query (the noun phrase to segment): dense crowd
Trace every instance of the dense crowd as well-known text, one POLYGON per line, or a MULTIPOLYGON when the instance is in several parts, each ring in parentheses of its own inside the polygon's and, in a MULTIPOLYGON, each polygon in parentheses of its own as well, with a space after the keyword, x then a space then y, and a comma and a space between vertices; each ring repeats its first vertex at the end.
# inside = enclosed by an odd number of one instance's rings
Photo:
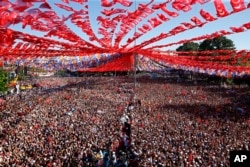
POLYGON ((8 96, 1 100, 0 105, 0 166, 46 166, 50 167, 69 166, 94 166, 98 167, 117 166, 160 167, 175 166, 179 167, 218 166, 229 166, 229 150, 250 150, 250 93, 248 88, 223 88, 216 86, 192 84, 184 82, 173 83, 166 79, 160 79, 138 78, 135 90, 134 88, 133 79, 127 76, 105 77, 98 77, 87 77, 47 78, 30 81, 39 87, 16 94, 8 96))

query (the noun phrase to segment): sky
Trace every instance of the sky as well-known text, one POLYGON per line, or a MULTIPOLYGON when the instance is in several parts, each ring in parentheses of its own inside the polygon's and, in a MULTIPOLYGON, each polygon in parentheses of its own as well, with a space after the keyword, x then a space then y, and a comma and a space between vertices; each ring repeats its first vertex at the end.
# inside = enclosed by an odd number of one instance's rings
MULTIPOLYGON (((250 9, 233 14, 227 17, 223 18, 219 18, 218 20, 205 24, 204 26, 195 28, 176 35, 172 37, 167 38, 151 44, 144 48, 152 46, 177 42, 184 39, 188 39, 202 35, 212 33, 221 30, 230 30, 230 26, 238 27, 245 23, 250 22, 250 9)), ((192 6, 192 10, 188 12, 178 11, 179 16, 174 18, 169 17, 170 20, 150 31, 146 34, 139 38, 128 47, 133 47, 133 45, 142 43, 143 41, 148 40, 162 33, 165 33, 169 31, 173 28, 177 26, 182 22, 191 22, 190 19, 194 16, 196 16, 202 20, 203 20, 199 13, 200 9, 203 9, 209 12, 211 15, 216 16, 216 10, 213 1, 207 3, 202 5, 198 3, 192 6)), ((97 37, 101 37, 97 32, 100 25, 96 19, 98 16, 102 15, 101 12, 104 8, 101 5, 100 0, 89 0, 88 3, 89 15, 91 23, 91 27, 95 33, 97 37)), ((250 50, 250 30, 245 32, 226 36, 233 41, 235 45, 237 50, 245 49, 250 50)), ((145 23, 147 23, 147 19, 152 17, 159 13, 163 13, 160 11, 156 11, 150 16, 145 19, 129 32, 121 42, 121 45, 125 44, 128 38, 131 38, 134 33, 139 29, 136 29, 145 23)), ((57 7, 54 3, 60 3, 65 4, 59 0, 50 0, 46 2, 48 2, 52 8, 60 17, 69 15, 70 13, 57 7)), ((46 33, 43 33, 31 30, 29 26, 24 29, 20 26, 22 25, 18 24, 10 27, 12 29, 38 36, 42 36, 46 33)), ((87 36, 80 29, 74 25, 68 20, 65 24, 73 31, 79 36, 83 39, 88 40, 87 36)), ((129 8, 125 8, 119 4, 115 5, 114 8, 123 8, 133 12, 140 3, 145 4, 151 0, 133 0, 134 3, 129 8)), ((70 2, 70 6, 79 11, 82 7, 81 5, 74 2, 70 2)), ((223 1, 227 10, 232 12, 232 8, 229 0, 223 1)), ((174 50, 180 45, 174 45, 174 46, 163 48, 163 50, 174 50)), ((166 0, 155 0, 154 3, 161 3, 166 0)), ((170 10, 174 11, 170 4, 166 7, 170 10)), ((62 39, 58 39, 53 36, 53 39, 64 41, 62 39)), ((247 5, 250 1, 248 0, 244 2, 247 5)), ((115 32, 117 33, 119 29, 118 26, 115 32)), ((94 42, 90 42, 96 45, 99 45, 94 42)))

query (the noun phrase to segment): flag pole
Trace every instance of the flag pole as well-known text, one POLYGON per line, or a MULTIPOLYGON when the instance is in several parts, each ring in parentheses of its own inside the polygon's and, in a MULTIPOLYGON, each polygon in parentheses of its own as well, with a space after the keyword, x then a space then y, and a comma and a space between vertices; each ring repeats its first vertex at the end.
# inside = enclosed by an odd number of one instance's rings
POLYGON ((134 69, 133 67, 134 71, 134 96, 133 99, 135 103, 136 89, 136 54, 135 52, 133 56, 134 60, 134 69))
MULTIPOLYGON (((137 67, 136 62, 136 57, 137 53, 135 51, 133 55, 134 61, 134 68, 133 66, 134 72, 134 87, 133 100, 135 104, 136 92, 136 65, 137 67)), ((136 32, 137 24, 135 24, 135 29, 134 27, 135 34, 136 32)), ((136 38, 134 42, 134 48, 136 45, 136 38)), ((136 11, 136 7, 137 3, 136 5, 136 0, 135 1, 135 9, 136 11)))

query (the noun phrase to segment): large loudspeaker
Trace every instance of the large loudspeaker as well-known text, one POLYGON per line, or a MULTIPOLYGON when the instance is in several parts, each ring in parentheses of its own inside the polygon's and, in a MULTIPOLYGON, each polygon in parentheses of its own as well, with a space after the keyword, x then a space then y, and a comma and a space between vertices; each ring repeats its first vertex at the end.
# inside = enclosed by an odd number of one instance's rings
POLYGON ((27 75, 28 73, 28 67, 26 65, 24 68, 24 75, 27 75))
POLYGON ((15 73, 18 74, 19 74, 20 70, 20 66, 18 65, 15 70, 15 73))

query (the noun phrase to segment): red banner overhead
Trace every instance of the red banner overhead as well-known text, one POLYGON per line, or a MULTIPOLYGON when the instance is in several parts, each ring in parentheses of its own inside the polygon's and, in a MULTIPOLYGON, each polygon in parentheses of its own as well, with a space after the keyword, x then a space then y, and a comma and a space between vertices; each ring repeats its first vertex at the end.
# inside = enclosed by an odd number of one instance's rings
MULTIPOLYGON (((222 0, 167 0, 163 1, 151 0, 142 1, 124 0, 102 0, 98 1, 86 0, 63 0, 59 2, 40 0, 5 0, 0 2, 0 56, 5 59, 31 59, 38 57, 75 56, 81 56, 98 53, 119 53, 125 56, 95 68, 89 69, 90 71, 129 70, 133 67, 133 61, 131 53, 144 54, 151 53, 156 50, 163 51, 170 48, 174 45, 179 45, 188 42, 199 41, 222 36, 234 35, 248 31, 250 28, 249 20, 224 21, 231 16, 236 15, 246 12, 250 7, 249 1, 239 0, 231 0, 227 3, 222 0), (215 26, 211 29, 206 27, 212 24, 224 22, 222 28, 215 26), (187 36, 195 31, 192 36, 187 36)), ((177 60, 167 59, 175 63, 192 63, 201 66, 201 58, 195 62, 192 57, 188 56, 191 60, 178 56, 177 60)), ((222 60, 234 62, 230 57, 215 57, 214 61, 222 60)), ((217 67, 225 68, 222 63, 218 63, 217 67)))
MULTIPOLYGON (((30 33, 29 36, 33 34, 31 41, 36 41, 40 38, 48 38, 52 41, 65 41, 68 45, 72 44, 78 51, 82 47, 88 48, 93 50, 109 50, 119 52, 133 51, 138 53, 143 48, 148 45, 170 37, 178 35, 194 28, 201 28, 206 24, 245 10, 249 8, 249 4, 243 0, 230 0, 231 11, 223 0, 215 0, 212 4, 214 12, 210 8, 209 11, 204 7, 209 0, 184 0, 186 1, 177 0, 171 1, 169 0, 159 3, 153 0, 149 0, 145 3, 140 1, 136 2, 131 0, 101 0, 100 5, 101 9, 100 13, 95 15, 97 17, 90 16, 90 10, 89 5, 91 5, 90 1, 86 0, 75 0, 71 1, 65 0, 56 3, 42 0, 33 0, 27 1, 19 0, 14 2, 7 0, 0 2, 0 6, 1 20, 0 18, 1 37, 0 41, 3 47, 7 47, 7 53, 11 54, 16 42, 25 39, 11 34, 17 30, 12 28, 19 24, 24 29, 30 29, 38 33, 30 33), (131 48, 131 43, 139 39, 150 32, 166 23, 182 16, 182 12, 188 13, 192 10, 194 5, 200 5, 200 15, 195 15, 177 25, 173 26, 170 30, 166 30, 154 35, 131 48), (88 37, 84 37, 74 27, 68 26, 74 24, 83 33, 88 37), (64 11, 64 13, 59 12, 59 9, 64 11), (122 43, 129 34, 131 35, 122 43), (130 32, 135 30, 135 32, 131 34, 130 32), (33 35, 41 33, 43 35, 33 35), (215 12, 217 17, 213 16, 215 12), (94 20, 98 23, 96 26, 94 20)), ((248 25, 238 28, 238 25, 229 25, 228 27, 234 32, 243 32, 248 25)), ((65 52, 64 46, 57 45, 54 42, 45 44, 53 51, 53 47, 59 48, 65 52)), ((30 43, 30 46, 43 49, 36 43, 30 43)), ((177 41, 171 44, 179 44, 177 41)), ((165 44, 166 48, 171 45, 165 44)))
POLYGON ((120 57, 119 57, 111 62, 107 62, 106 64, 100 65, 100 66, 87 69, 79 69, 80 72, 100 72, 117 71, 133 71, 134 65, 134 54, 132 53, 128 53, 124 54, 120 57))

